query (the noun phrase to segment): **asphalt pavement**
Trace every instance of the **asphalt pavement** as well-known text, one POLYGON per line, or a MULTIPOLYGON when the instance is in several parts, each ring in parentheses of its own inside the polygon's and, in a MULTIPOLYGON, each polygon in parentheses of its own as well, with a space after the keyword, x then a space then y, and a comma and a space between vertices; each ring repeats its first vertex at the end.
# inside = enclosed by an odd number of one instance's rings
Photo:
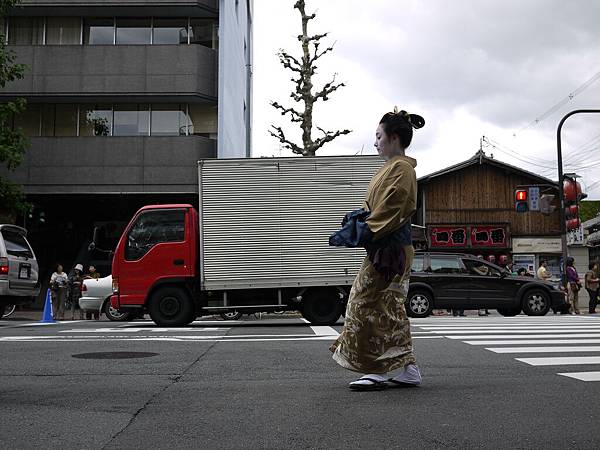
POLYGON ((12 320, 0 320, 0 432, 4 448, 84 448, 88 449, 155 448, 251 449, 524 448, 598 448, 600 442, 599 409, 600 379, 600 318, 592 316, 499 317, 434 317, 412 320, 415 352, 423 375, 422 387, 368 392, 350 392, 347 385, 358 376, 334 364, 327 349, 342 325, 314 328, 298 317, 271 315, 239 321, 203 320, 182 328, 159 328, 148 320, 123 323, 103 321, 72 321, 43 326, 17 312, 12 320))

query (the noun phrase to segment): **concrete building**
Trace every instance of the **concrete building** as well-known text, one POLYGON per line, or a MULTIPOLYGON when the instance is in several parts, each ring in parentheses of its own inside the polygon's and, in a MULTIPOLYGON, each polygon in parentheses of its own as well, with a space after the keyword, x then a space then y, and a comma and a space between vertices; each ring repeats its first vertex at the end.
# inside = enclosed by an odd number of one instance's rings
POLYGON ((60 261, 69 268, 74 264, 96 262, 106 274, 110 268, 100 255, 86 255, 85 249, 95 226, 102 225, 103 244, 110 249, 124 225, 138 207, 150 203, 197 202, 197 161, 201 158, 250 156, 252 39, 252 0, 23 0, 0 25, 9 48, 17 54, 17 61, 28 66, 25 78, 10 84, 0 91, 2 101, 23 96, 28 102, 27 111, 14 119, 13 127, 21 127, 28 136, 30 144, 24 164, 13 174, 0 171, 0 175, 23 185, 34 210, 30 216, 19 220, 30 230, 30 237, 47 275, 54 264, 60 261))

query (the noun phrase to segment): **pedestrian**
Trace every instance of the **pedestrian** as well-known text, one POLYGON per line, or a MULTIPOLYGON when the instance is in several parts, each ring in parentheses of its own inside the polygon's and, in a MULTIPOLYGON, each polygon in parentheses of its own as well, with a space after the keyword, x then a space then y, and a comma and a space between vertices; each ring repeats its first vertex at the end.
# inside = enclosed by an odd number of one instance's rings
POLYGON ((417 188, 415 169, 416 160, 405 155, 405 151, 410 145, 414 128, 421 128, 425 122, 422 117, 395 109, 394 112, 386 113, 382 118, 376 131, 375 147, 385 162, 372 178, 367 191, 364 207, 368 214, 364 222, 362 242, 367 254, 351 288, 345 316, 345 324, 338 338, 330 347, 335 361, 346 369, 365 374, 348 386, 354 390, 379 390, 387 387, 406 386, 418 386, 421 382, 421 375, 413 352, 409 321, 404 306, 407 293, 414 251, 411 238, 411 217, 416 210, 417 188), (398 370, 394 377, 390 372, 398 370))
POLYGON ((595 314, 598 297, 599 292, 600 280, 597 275, 598 269, 598 264, 594 262, 589 262, 589 271, 585 275, 585 287, 589 295, 589 314, 595 314))
POLYGON ((570 304, 570 314, 580 314, 580 311, 578 307, 578 293, 581 288, 581 283, 576 269, 574 266, 574 257, 567 257, 566 262, 566 268, 568 296, 570 304))
POLYGON ((75 310, 79 310, 79 318, 83 320, 83 312, 79 306, 78 302, 81 295, 81 288, 83 280, 82 271, 83 273, 83 268, 82 264, 76 264, 71 275, 68 277, 69 283, 69 300, 71 312, 71 320, 74 320, 75 316, 75 310))
POLYGON ((548 271, 547 266, 547 261, 545 260, 541 260, 540 262, 540 266, 537 271, 537 278, 543 281, 545 281, 551 278, 552 278, 552 274, 548 271))
MULTIPOLYGON (((93 265, 90 265, 88 269, 88 273, 84 275, 83 279, 98 279, 100 278, 100 274, 93 265)), ((85 314, 85 318, 90 321, 93 317, 96 321, 100 319, 100 313, 99 311, 95 311, 93 312, 86 312, 85 314)))
POLYGON ((61 264, 57 264, 55 271, 51 276, 50 283, 54 317, 55 320, 63 320, 66 300, 68 291, 68 275, 63 271, 63 267, 61 264))

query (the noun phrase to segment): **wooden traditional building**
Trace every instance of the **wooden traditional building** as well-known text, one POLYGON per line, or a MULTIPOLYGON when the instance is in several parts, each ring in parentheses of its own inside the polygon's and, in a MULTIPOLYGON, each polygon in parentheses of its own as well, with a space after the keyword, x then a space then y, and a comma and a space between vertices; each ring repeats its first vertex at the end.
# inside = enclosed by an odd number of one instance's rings
POLYGON ((426 227, 429 249, 477 254, 495 262, 513 261, 516 266, 524 266, 531 272, 535 271, 541 259, 547 259, 552 273, 559 273, 561 247, 560 236, 560 216, 558 208, 549 216, 536 211, 521 213, 515 212, 515 189, 538 186, 540 196, 545 193, 555 195, 554 204, 558 205, 558 184, 552 180, 486 156, 483 151, 479 151, 475 156, 463 162, 418 179, 419 190, 418 209, 415 223, 426 227))

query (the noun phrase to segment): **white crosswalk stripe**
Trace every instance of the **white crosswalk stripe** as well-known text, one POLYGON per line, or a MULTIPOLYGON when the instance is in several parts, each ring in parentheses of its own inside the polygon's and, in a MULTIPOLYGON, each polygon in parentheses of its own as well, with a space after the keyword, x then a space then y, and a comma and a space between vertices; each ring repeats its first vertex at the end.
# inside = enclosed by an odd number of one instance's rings
MULTIPOLYGON (((444 318, 412 320, 412 324, 422 330, 454 340, 458 340, 473 346, 484 346, 485 350, 501 355, 510 355, 518 362, 533 366, 563 367, 576 366, 591 366, 590 368, 600 368, 600 319, 594 316, 554 316, 536 317, 519 316, 508 318, 460 318, 444 318), (541 356, 525 356, 537 354, 541 356)), ((600 382, 600 370, 556 372, 558 375, 585 382, 600 382)))

